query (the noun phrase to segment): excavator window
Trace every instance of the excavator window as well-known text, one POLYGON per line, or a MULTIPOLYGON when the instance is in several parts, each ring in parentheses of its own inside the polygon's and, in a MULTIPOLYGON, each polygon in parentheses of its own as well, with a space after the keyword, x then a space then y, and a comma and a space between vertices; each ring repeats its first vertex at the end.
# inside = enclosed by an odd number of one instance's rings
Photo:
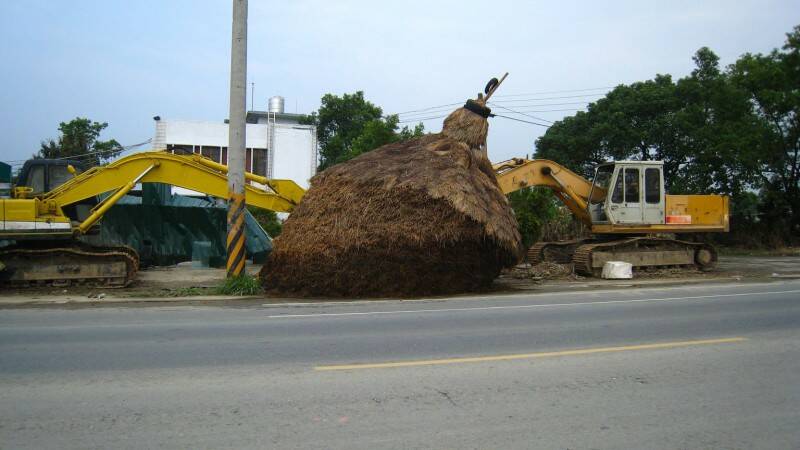
POLYGON ((596 171, 591 193, 590 198, 590 204, 601 204, 605 202, 606 198, 606 193, 609 187, 613 175, 614 167, 613 165, 604 165, 598 167, 596 171))
POLYGON ((623 175, 621 170, 617 177, 612 196, 612 203, 623 203, 623 175))
POLYGON ((38 164, 32 166, 26 183, 32 190, 32 194, 39 194, 45 192, 45 166, 38 164))
POLYGON ((661 197, 661 192, 660 171, 656 168, 647 168, 645 171, 645 202, 652 204, 656 204, 660 203, 661 197))
POLYGON ((68 170, 66 165, 48 165, 48 172, 49 182, 48 191, 54 189, 59 186, 63 184, 73 178, 73 176, 68 170))
POLYGON ((625 168, 625 203, 636 203, 640 202, 639 170, 638 168, 625 168))

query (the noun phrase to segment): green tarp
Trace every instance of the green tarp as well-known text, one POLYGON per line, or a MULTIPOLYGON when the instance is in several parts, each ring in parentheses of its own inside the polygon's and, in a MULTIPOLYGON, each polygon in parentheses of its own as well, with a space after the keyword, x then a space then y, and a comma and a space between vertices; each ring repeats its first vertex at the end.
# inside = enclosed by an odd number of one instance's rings
MULTIPOLYGON (((170 195, 157 185, 143 192, 143 198, 128 196, 124 197, 104 215, 99 236, 90 239, 91 243, 122 244, 130 246, 138 251, 143 265, 171 265, 181 262, 192 261, 217 267, 225 267, 226 213, 225 206, 211 199, 170 195)), ((247 257, 258 263, 263 263, 272 248, 271 239, 249 212, 246 212, 246 245, 247 257)))
POLYGON ((5 163, 0 162, 0 197, 10 197, 11 181, 11 166, 5 163))

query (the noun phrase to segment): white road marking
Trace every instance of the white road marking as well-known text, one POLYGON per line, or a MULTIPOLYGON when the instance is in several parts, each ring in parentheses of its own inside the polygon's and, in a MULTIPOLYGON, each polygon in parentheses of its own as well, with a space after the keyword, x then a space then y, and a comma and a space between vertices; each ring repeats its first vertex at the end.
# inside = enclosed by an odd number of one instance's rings
POLYGON ((295 318, 332 317, 401 314, 430 313, 471 311, 504 310, 539 308, 566 306, 598 305, 671 301, 747 296, 758 295, 800 293, 800 289, 795 290, 751 292, 747 293, 719 294, 696 296, 618 300, 584 302, 564 303, 521 305, 453 308, 431 309, 403 310, 332 313, 270 315, 266 318, 278 319, 295 318))
MULTIPOLYGON (((323 298, 314 301, 266 303, 259 305, 264 308, 309 307, 317 308, 341 305, 360 305, 364 304, 377 305, 393 303, 439 303, 455 301, 468 301, 498 299, 509 300, 525 298, 553 297, 574 295, 578 292, 584 292, 588 295, 595 296, 619 292, 620 288, 614 288, 609 285, 596 290, 582 291, 571 290, 577 288, 590 288, 594 286, 586 284, 570 285, 568 291, 540 292, 536 291, 515 293, 501 292, 484 295, 445 296, 412 298, 378 298, 362 300, 341 300, 333 301, 323 298)), ((791 286, 796 284, 792 278, 784 282, 771 281, 767 282, 758 282, 713 284, 714 287, 727 288, 747 286, 751 287, 774 286, 791 286)), ((648 283, 631 285, 637 290, 658 291, 669 291, 675 289, 675 282, 669 285, 648 283)), ((706 279, 690 279, 676 288, 690 289, 707 288, 706 279)))

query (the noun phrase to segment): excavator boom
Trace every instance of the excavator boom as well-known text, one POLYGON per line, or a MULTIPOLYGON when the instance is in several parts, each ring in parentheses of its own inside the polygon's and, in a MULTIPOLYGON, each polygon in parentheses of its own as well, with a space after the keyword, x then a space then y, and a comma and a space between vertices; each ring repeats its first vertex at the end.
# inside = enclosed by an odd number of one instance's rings
POLYGON ((589 226, 593 225, 590 217, 587 213, 587 202, 590 195, 599 199, 605 197, 605 190, 592 193, 592 183, 558 163, 545 159, 529 160, 516 158, 511 160, 501 162, 493 165, 501 190, 506 194, 528 187, 543 186, 552 189, 555 194, 570 210, 577 218, 589 226))

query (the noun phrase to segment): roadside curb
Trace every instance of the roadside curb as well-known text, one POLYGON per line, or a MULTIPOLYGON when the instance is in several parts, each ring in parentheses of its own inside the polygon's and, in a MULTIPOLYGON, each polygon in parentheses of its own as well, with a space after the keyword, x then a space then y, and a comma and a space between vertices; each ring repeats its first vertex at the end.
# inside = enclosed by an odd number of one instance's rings
POLYGON ((76 295, 61 297, 56 296, 31 298, 21 296, 5 297, 0 296, 0 308, 39 307, 66 307, 73 306, 92 307, 136 305, 163 306, 174 305, 223 306, 227 303, 256 306, 264 308, 352 305, 386 302, 435 302, 455 300, 480 299, 490 296, 497 297, 527 295, 559 295, 572 292, 591 292, 599 290, 613 291, 623 289, 670 287, 676 285, 692 285, 730 283, 770 283, 791 281, 798 278, 792 277, 749 278, 737 276, 720 278, 698 278, 659 280, 610 280, 578 282, 555 282, 538 285, 532 289, 516 289, 512 287, 498 291, 450 296, 411 298, 383 298, 348 300, 324 299, 271 298, 262 295, 252 296, 236 296, 208 295, 173 297, 106 297, 99 299, 76 295))
POLYGON ((263 296, 215 296, 157 297, 105 297, 101 299, 79 296, 71 297, 35 298, 33 299, 21 297, 0 298, 0 307, 6 306, 43 305, 102 305, 117 304, 140 303, 180 303, 213 302, 250 300, 264 300, 263 296))

